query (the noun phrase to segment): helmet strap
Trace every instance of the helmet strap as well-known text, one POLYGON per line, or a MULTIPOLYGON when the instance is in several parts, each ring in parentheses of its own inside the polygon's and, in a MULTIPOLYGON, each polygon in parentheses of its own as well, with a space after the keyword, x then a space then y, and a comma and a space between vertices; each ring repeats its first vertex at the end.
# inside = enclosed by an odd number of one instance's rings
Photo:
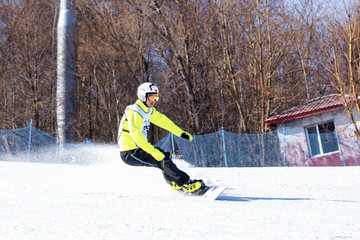
POLYGON ((145 101, 143 102, 145 106, 149 108, 149 106, 147 106, 146 101, 148 97, 148 93, 146 93, 145 96, 145 101))

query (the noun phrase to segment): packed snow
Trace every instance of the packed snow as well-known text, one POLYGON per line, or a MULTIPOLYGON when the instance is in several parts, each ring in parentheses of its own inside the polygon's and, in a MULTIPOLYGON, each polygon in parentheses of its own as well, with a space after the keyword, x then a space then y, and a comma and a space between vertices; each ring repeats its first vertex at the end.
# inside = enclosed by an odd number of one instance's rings
POLYGON ((86 240, 137 239, 175 240, 264 239, 360 239, 360 167, 312 167, 246 168, 193 168, 183 161, 175 160, 176 164, 193 178, 201 178, 209 184, 230 186, 216 201, 199 197, 189 196, 171 189, 165 182, 160 171, 154 168, 126 166, 121 160, 115 146, 103 145, 90 145, 78 150, 76 154, 92 160, 92 164, 60 164, 11 161, 0 161, 0 235, 2 240, 31 240, 82 239, 86 240))

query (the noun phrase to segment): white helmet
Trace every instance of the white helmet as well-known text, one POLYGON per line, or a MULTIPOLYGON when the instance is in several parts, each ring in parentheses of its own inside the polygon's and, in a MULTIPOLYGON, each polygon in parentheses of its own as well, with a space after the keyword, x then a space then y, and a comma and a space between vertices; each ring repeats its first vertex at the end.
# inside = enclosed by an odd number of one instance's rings
POLYGON ((143 102, 146 102, 146 100, 148 96, 148 94, 157 94, 159 93, 158 89, 156 85, 150 82, 147 82, 142 84, 138 87, 137 94, 138 98, 143 102))

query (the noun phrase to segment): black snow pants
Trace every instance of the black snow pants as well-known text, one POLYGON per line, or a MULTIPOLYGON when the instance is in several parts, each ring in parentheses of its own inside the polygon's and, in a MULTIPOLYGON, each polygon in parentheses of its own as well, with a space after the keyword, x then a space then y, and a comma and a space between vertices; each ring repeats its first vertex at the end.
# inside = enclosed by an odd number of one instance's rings
POLYGON ((127 164, 133 166, 144 166, 155 167, 161 169, 164 177, 167 183, 171 184, 173 180, 177 185, 181 186, 189 180, 189 175, 181 170, 175 165, 171 159, 169 152, 164 152, 162 149, 158 148, 157 149, 164 153, 165 157, 162 161, 158 161, 149 154, 140 148, 128 151, 120 152, 121 159, 127 164))

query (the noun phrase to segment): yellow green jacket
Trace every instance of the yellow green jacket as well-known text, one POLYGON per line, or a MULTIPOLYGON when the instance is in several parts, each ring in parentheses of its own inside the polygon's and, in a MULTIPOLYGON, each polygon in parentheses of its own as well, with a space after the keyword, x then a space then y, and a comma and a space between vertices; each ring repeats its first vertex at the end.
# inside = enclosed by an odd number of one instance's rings
POLYGON ((119 126, 118 141, 119 151, 127 151, 132 150, 138 148, 142 149, 153 156, 156 160, 160 161, 164 158, 164 154, 148 142, 146 134, 148 129, 149 129, 150 123, 154 124, 180 137, 184 131, 176 125, 176 124, 163 114, 159 112, 154 108, 149 108, 142 102, 138 99, 134 105, 131 105, 126 108, 125 113, 121 121, 119 126))

